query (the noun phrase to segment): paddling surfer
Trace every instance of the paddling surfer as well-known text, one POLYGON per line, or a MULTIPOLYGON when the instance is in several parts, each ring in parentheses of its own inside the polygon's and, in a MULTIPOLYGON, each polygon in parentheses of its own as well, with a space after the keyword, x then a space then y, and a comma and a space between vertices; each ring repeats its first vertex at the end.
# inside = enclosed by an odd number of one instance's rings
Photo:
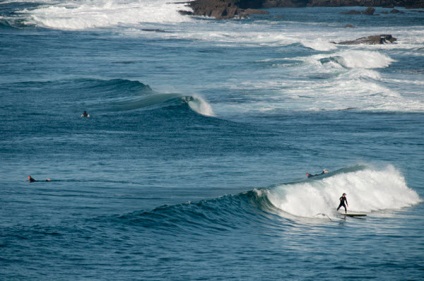
MULTIPOLYGON (((31 183, 36 182, 38 181, 36 180, 29 175, 28 177, 28 181, 31 183)), ((48 178, 44 181, 49 182, 52 180, 49 178, 48 178)))
POLYGON ((308 178, 314 177, 322 175, 329 173, 330 172, 326 169, 324 169, 321 173, 317 174, 311 174, 307 172, 306 175, 307 179, 308 178))
POLYGON ((337 211, 342 207, 344 207, 345 211, 346 214, 347 212, 347 208, 348 204, 346 196, 346 193, 343 193, 341 197, 339 198, 340 202, 339 207, 338 205, 337 211))

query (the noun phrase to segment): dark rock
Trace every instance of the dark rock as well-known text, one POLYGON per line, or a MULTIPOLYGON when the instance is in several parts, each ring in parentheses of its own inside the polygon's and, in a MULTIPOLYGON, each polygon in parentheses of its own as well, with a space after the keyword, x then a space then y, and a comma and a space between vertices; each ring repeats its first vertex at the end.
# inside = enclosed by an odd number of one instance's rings
POLYGON ((309 1, 310 0, 263 0, 263 2, 262 7, 265 8, 284 7, 305 7, 308 5, 309 1))
POLYGON ((256 14, 268 14, 270 13, 264 10, 256 9, 249 9, 251 8, 243 10, 242 9, 241 14, 243 17, 256 14))
POLYGON ((388 7, 393 8, 396 6, 410 8, 424 8, 424 0, 195 0, 190 2, 186 2, 187 7, 191 8, 193 12, 184 11, 180 11, 181 14, 186 15, 190 15, 214 17, 218 19, 226 19, 236 17, 244 17, 253 14, 263 14, 267 12, 259 10, 257 10, 263 8, 290 7, 301 7, 314 6, 331 7, 354 6, 370 7, 363 11, 353 11, 344 12, 344 14, 361 14, 372 15, 376 12, 373 7, 388 7))
POLYGON ((373 15, 375 11, 375 8, 371 7, 368 7, 364 12, 363 10, 362 14, 369 15, 373 15))
POLYGON ((358 15, 362 13, 359 11, 353 10, 349 10, 351 11, 341 12, 341 14, 351 15, 355 15, 358 14, 358 15))
POLYGON ((351 41, 345 41, 337 43, 335 44, 349 45, 366 44, 370 45, 387 44, 394 43, 397 39, 395 38, 391 35, 386 35, 382 34, 384 35, 377 35, 359 38, 355 40, 351 41))
POLYGON ((352 10, 344 12, 341 12, 341 14, 354 15, 364 14, 365 15, 373 15, 375 11, 375 8, 371 7, 368 7, 367 9, 361 12, 362 11, 352 10))
MULTIPOLYGON (((255 9, 262 6, 262 0, 200 0, 195 0, 186 4, 193 10, 192 15, 202 16, 213 17, 217 19, 227 19, 237 17, 245 17, 249 15, 256 14, 268 14, 267 11, 255 9)), ((181 14, 189 14, 185 11, 180 11, 181 14)))

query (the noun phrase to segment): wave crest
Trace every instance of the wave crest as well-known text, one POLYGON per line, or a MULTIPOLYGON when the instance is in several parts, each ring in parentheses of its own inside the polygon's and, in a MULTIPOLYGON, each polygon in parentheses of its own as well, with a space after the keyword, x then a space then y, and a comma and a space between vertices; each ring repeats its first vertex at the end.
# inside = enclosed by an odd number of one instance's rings
POLYGON ((206 116, 215 116, 211 106, 207 101, 202 98, 198 96, 184 96, 180 94, 151 93, 153 94, 138 97, 134 97, 121 99, 118 101, 111 102, 110 107, 111 111, 123 111, 141 109, 146 109, 159 108, 173 105, 177 105, 183 103, 187 104, 193 111, 199 114, 206 116))

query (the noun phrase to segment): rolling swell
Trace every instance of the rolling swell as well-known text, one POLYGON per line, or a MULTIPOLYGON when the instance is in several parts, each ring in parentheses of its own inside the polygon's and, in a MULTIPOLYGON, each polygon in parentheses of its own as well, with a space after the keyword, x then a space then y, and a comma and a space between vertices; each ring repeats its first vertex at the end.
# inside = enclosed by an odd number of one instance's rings
POLYGON ((187 106, 196 113, 207 116, 214 116, 212 108, 202 97, 195 95, 185 95, 177 93, 159 93, 153 90, 150 86, 137 81, 122 79, 112 79, 108 80, 92 79, 78 79, 74 80, 59 81, 57 85, 70 93, 78 93, 84 97, 84 102, 88 107, 98 111, 109 112, 122 112, 134 110, 149 110, 168 107, 183 106, 187 106))
POLYGON ((148 110, 167 107, 184 106, 188 105, 190 109, 199 114, 207 116, 215 116, 211 106, 201 97, 196 95, 185 95, 177 93, 159 93, 152 90, 149 86, 137 81, 124 80, 118 79, 112 79, 114 80, 101 81, 92 85, 87 85, 94 90, 104 92, 104 93, 117 92, 115 96, 101 105, 108 111, 148 110))
POLYGON ((196 96, 184 96, 180 94, 151 94, 151 95, 129 98, 122 99, 115 102, 111 102, 109 109, 112 111, 125 111, 141 109, 149 110, 152 109, 168 107, 183 106, 187 105, 194 111, 200 114, 208 116, 213 116, 214 114, 209 104, 201 98, 196 96))
POLYGON ((243 228, 248 224, 260 224, 266 219, 270 224, 274 215, 269 210, 274 208, 261 192, 254 190, 234 195, 226 195, 219 198, 186 203, 174 205, 167 205, 161 206, 150 211, 138 211, 126 214, 103 218, 105 220, 132 226, 152 229, 162 233, 179 231, 195 233, 199 235, 212 232, 225 232, 243 228))
POLYGON ((105 80, 99 79, 80 78, 76 79, 72 79, 45 81, 27 81, 23 83, 11 83, 6 86, 19 93, 27 93, 34 90, 34 97, 45 100, 46 103, 56 99, 59 99, 65 102, 72 102, 77 104, 78 111, 83 108, 90 112, 103 113, 105 114, 119 112, 123 112, 135 110, 148 110, 172 107, 178 107, 187 108, 196 113, 206 116, 215 116, 211 105, 203 98, 194 94, 189 95, 178 93, 160 93, 153 90, 150 86, 138 81, 123 79, 115 79, 105 80))

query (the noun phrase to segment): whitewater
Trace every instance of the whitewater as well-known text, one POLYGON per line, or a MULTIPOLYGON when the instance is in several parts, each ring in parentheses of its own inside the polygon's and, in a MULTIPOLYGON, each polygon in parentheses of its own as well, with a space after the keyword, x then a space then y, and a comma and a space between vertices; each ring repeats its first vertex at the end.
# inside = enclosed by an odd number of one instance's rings
POLYGON ((397 8, 401 13, 391 14, 391 9, 377 7, 375 16, 342 14, 363 7, 268 9, 268 14, 228 20, 184 16, 178 11, 190 9, 183 2, 174 0, 7 0, 0 3, 0 190, 0 277, 5 280, 334 280, 340 279, 405 280, 423 280, 424 148, 424 35, 422 10, 397 8), (340 45, 336 43, 378 34, 390 34, 398 40, 393 44, 373 45, 340 45), (357 218, 343 216, 344 209, 336 210, 342 193, 347 193, 348 212, 366 214, 357 218), (29 174, 38 181, 27 182, 29 174), (80 117, 85 110, 90 118, 80 117), (307 179, 306 173, 318 175, 307 179))
POLYGON ((279 186, 267 191, 267 196, 273 205, 283 212, 287 213, 294 216, 312 218, 326 215, 326 217, 337 216, 335 211, 334 204, 342 193, 347 193, 353 202, 349 207, 350 212, 357 213, 383 212, 389 210, 396 210, 416 204, 420 202, 420 198, 416 192, 407 187, 404 177, 392 166, 388 166, 381 170, 372 169, 359 166, 337 171, 328 175, 299 183, 279 186), (314 203, 305 206, 301 203, 305 200, 314 203))

